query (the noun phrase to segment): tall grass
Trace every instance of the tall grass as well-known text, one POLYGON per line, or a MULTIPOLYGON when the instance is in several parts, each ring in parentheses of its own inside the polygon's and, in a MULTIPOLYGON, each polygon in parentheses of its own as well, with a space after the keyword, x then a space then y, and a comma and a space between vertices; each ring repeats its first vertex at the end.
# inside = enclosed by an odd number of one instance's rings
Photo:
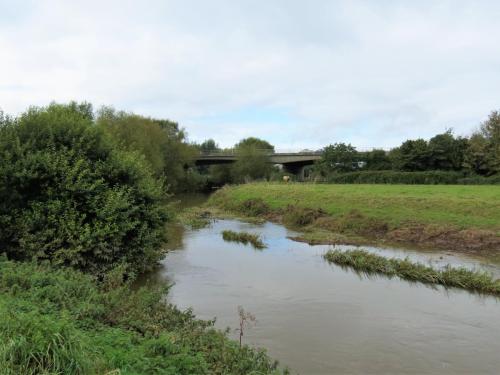
POLYGON ((251 244, 254 248, 259 249, 263 249, 267 247, 260 238, 260 236, 258 235, 245 232, 237 232, 229 230, 223 230, 222 235, 224 241, 237 242, 245 244, 251 244))
POLYGON ((454 268, 448 265, 442 269, 435 269, 420 263, 415 263, 407 259, 388 258, 374 254, 364 250, 349 250, 345 251, 337 250, 329 250, 323 257, 328 261, 346 267, 369 274, 383 274, 389 277, 399 277, 406 280, 415 281, 432 284, 438 284, 448 287, 456 287, 487 294, 491 294, 500 296, 500 279, 494 279, 492 275, 484 271, 470 270, 462 267, 458 268, 454 268))

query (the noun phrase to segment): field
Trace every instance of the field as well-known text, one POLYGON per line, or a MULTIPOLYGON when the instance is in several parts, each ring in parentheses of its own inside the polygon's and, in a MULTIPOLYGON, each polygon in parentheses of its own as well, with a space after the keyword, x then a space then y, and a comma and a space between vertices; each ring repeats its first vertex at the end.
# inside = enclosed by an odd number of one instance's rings
POLYGON ((298 209, 317 210, 319 218, 303 223, 334 232, 395 241, 437 246, 442 248, 489 249, 498 249, 500 244, 500 186, 415 185, 358 185, 255 183, 225 188, 214 195, 211 201, 214 205, 234 211, 253 200, 265 205, 275 215, 280 214, 285 220, 292 207, 295 213, 298 209))

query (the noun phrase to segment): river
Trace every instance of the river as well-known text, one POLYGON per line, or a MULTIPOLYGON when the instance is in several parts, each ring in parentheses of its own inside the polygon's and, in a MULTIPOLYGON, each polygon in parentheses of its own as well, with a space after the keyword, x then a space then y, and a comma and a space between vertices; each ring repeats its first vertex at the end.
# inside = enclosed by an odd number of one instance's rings
MULTIPOLYGON (((269 354, 291 369, 293 373, 310 374, 357 373, 405 374, 426 373, 478 373, 496 374, 500 373, 500 302, 497 298, 481 296, 462 290, 428 286, 384 277, 365 277, 325 262, 321 256, 330 246, 312 246, 287 239, 297 234, 279 225, 271 223, 257 225, 235 220, 218 220, 205 229, 182 231, 182 238, 175 243, 157 271, 148 277, 159 283, 174 283, 167 298, 181 309, 192 307, 198 317, 204 319, 217 318, 216 327, 235 329, 238 325, 237 307, 241 306, 256 316, 257 324, 245 331, 243 342, 250 345, 267 348, 269 354), (220 233, 227 229, 259 233, 269 248, 260 251, 241 244, 224 242, 220 233)), ((480 261, 447 253, 421 253, 413 251, 370 248, 369 250, 393 256, 407 256, 439 266, 446 263, 485 268, 500 275, 498 266, 484 264, 480 261)), ((233 329, 231 335, 237 337, 233 329)))

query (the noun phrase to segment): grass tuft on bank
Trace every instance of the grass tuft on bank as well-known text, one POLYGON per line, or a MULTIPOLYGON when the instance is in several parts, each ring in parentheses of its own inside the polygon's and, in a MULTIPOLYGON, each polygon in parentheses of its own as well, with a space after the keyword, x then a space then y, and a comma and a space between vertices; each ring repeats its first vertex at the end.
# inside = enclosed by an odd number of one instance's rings
POLYGON ((382 274, 391 278, 396 277, 406 280, 431 284, 439 284, 447 287, 455 287, 486 294, 491 294, 500 296, 500 279, 494 279, 492 275, 484 271, 470 270, 462 267, 455 268, 448 265, 442 269, 435 269, 420 263, 413 262, 408 259, 388 258, 374 254, 364 250, 349 250, 345 251, 337 250, 331 250, 324 254, 324 258, 329 262, 334 263, 343 267, 348 267, 367 274, 382 274))
POLYGON ((225 230, 221 233, 224 241, 235 242, 246 244, 250 244, 256 249, 263 249, 267 247, 261 239, 259 235, 253 234, 246 232, 237 232, 229 230, 225 230))

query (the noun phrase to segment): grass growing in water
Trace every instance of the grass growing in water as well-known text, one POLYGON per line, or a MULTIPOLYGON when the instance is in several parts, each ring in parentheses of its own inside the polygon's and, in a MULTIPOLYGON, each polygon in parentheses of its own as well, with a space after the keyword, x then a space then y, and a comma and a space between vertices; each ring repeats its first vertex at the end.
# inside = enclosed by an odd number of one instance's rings
POLYGON ((260 236, 258 235, 245 232, 237 232, 229 230, 222 231, 222 236, 225 241, 237 242, 241 243, 246 244, 250 243, 254 248, 259 249, 263 249, 267 247, 260 238, 260 236))
POLYGON ((357 271, 361 271, 368 274, 382 274, 392 277, 397 276, 402 279, 432 284, 438 284, 448 287, 456 287, 478 292, 491 294, 500 295, 500 279, 495 280, 491 274, 483 271, 475 271, 464 268, 454 268, 449 265, 442 269, 438 270, 420 263, 411 262, 408 258, 404 259, 388 258, 371 253, 364 250, 350 250, 346 251, 334 250, 330 250, 323 256, 326 260, 344 267, 350 267, 357 271))

